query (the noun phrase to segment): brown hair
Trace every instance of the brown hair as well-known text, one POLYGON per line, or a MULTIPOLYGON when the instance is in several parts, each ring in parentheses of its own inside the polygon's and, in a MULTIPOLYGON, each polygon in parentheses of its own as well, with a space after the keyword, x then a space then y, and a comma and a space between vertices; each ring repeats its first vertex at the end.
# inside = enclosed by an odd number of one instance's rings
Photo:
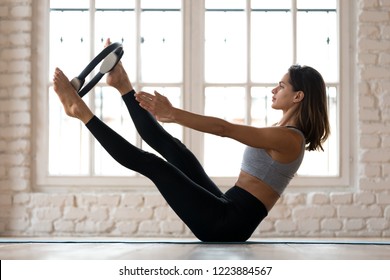
POLYGON ((313 68, 308 66, 293 65, 288 69, 291 84, 294 91, 303 91, 304 97, 298 109, 297 116, 297 126, 304 134, 306 138, 306 149, 310 151, 315 150, 324 150, 322 145, 326 140, 330 134, 330 128, 328 116, 326 89, 325 83, 320 73, 313 68))

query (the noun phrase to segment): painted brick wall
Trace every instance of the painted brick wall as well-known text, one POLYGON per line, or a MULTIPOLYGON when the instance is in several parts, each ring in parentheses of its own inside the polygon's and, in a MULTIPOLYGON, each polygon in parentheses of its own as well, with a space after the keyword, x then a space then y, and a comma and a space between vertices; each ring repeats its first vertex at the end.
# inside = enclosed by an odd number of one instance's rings
MULTIPOLYGON (((32 17, 32 0, 1 0, 0 5, 0 236, 100 236, 139 237, 143 236, 164 237, 192 237, 191 233, 168 207, 159 194, 154 192, 146 193, 48 193, 33 191, 31 174, 33 114, 31 110, 32 82, 31 74, 32 20, 39 20, 32 17)), ((359 0, 356 18, 357 43, 357 54, 354 62, 357 79, 356 92, 351 93, 358 97, 356 122, 351 122, 351 126, 356 126, 357 134, 350 139, 359 139, 358 153, 353 157, 357 159, 358 168, 355 185, 343 191, 287 191, 256 232, 255 237, 390 237, 390 51, 390 0, 359 0)))

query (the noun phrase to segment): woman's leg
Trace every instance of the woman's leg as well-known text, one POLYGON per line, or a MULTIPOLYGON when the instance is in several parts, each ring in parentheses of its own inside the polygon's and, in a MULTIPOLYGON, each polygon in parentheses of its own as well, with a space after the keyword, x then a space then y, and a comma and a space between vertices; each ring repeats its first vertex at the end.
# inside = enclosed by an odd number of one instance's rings
POLYGON ((115 88, 120 92, 135 125, 137 130, 142 138, 154 149, 159 153, 169 162, 179 169, 193 181, 218 196, 223 195, 219 188, 215 185, 206 173, 197 159, 187 147, 177 139, 171 136, 156 120, 151 114, 139 106, 139 103, 135 99, 133 88, 128 76, 121 63, 120 63, 107 75, 107 83, 115 88))

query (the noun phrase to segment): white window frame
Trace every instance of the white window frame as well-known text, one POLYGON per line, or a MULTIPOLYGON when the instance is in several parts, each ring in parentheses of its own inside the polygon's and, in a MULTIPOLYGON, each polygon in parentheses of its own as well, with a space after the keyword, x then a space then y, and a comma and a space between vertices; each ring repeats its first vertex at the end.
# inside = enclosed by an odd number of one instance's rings
MULTIPOLYGON (((33 12, 34 10, 32 51, 33 79, 32 88, 34 93, 32 102, 33 120, 33 182, 35 182, 35 189, 50 190, 61 188, 68 190, 82 188, 89 190, 93 187, 103 190, 142 190, 149 189, 152 184, 148 179, 139 176, 133 177, 85 176, 49 176, 47 171, 48 161, 48 87, 47 83, 49 34, 49 0, 44 0, 40 3, 33 2, 33 12)), ((350 45, 355 38, 350 28, 355 6, 351 1, 344 1, 338 0, 339 40, 339 49, 340 81, 338 93, 339 122, 340 176, 336 177, 303 177, 299 176, 293 179, 289 190, 319 190, 319 188, 340 187, 345 188, 350 186, 353 167, 353 153, 355 146, 351 145, 350 136, 354 129, 350 124, 352 117, 354 103, 350 93, 354 87, 353 78, 352 52, 350 45)), ((204 1, 182 0, 183 16, 183 51, 184 74, 183 79, 183 108, 196 113, 203 113, 204 94, 190 94, 193 93, 203 93, 206 85, 203 79, 204 75, 204 61, 198 57, 204 57, 204 1)), ((184 129, 183 136, 184 142, 202 162, 203 146, 203 134, 189 129, 184 129)), ((235 177, 219 177, 213 178, 217 185, 224 187, 233 186, 235 177)), ((296 25, 296 19, 292 16, 292 26, 296 25)), ((297 0, 291 0, 295 5, 297 0)))

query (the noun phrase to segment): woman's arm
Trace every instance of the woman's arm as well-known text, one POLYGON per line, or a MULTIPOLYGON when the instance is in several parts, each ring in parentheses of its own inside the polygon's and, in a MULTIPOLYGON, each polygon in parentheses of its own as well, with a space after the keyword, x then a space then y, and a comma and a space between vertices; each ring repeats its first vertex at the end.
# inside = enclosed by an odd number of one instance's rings
POLYGON ((230 124, 230 123, 219 118, 205 116, 193 113, 173 107, 169 100, 164 96, 155 91, 155 96, 145 92, 140 92, 136 94, 136 98, 140 105, 142 107, 147 110, 153 115, 155 116, 158 121, 165 122, 173 122, 199 131, 216 135, 221 136, 226 136, 224 132, 230 124))
MULTIPOLYGON (((234 124, 219 118, 201 115, 193 113, 173 107, 167 98, 155 91, 154 95, 144 92, 140 92, 136 94, 136 98, 142 107, 155 116, 158 121, 167 122, 173 122, 192 129, 203 132, 213 134, 218 136, 231 138, 240 142, 246 145, 258 148, 270 149, 282 152, 290 150, 293 144, 289 135, 297 134, 288 129, 277 127, 259 128, 243 125, 234 124)), ((300 147, 298 143, 298 148, 300 147)))

